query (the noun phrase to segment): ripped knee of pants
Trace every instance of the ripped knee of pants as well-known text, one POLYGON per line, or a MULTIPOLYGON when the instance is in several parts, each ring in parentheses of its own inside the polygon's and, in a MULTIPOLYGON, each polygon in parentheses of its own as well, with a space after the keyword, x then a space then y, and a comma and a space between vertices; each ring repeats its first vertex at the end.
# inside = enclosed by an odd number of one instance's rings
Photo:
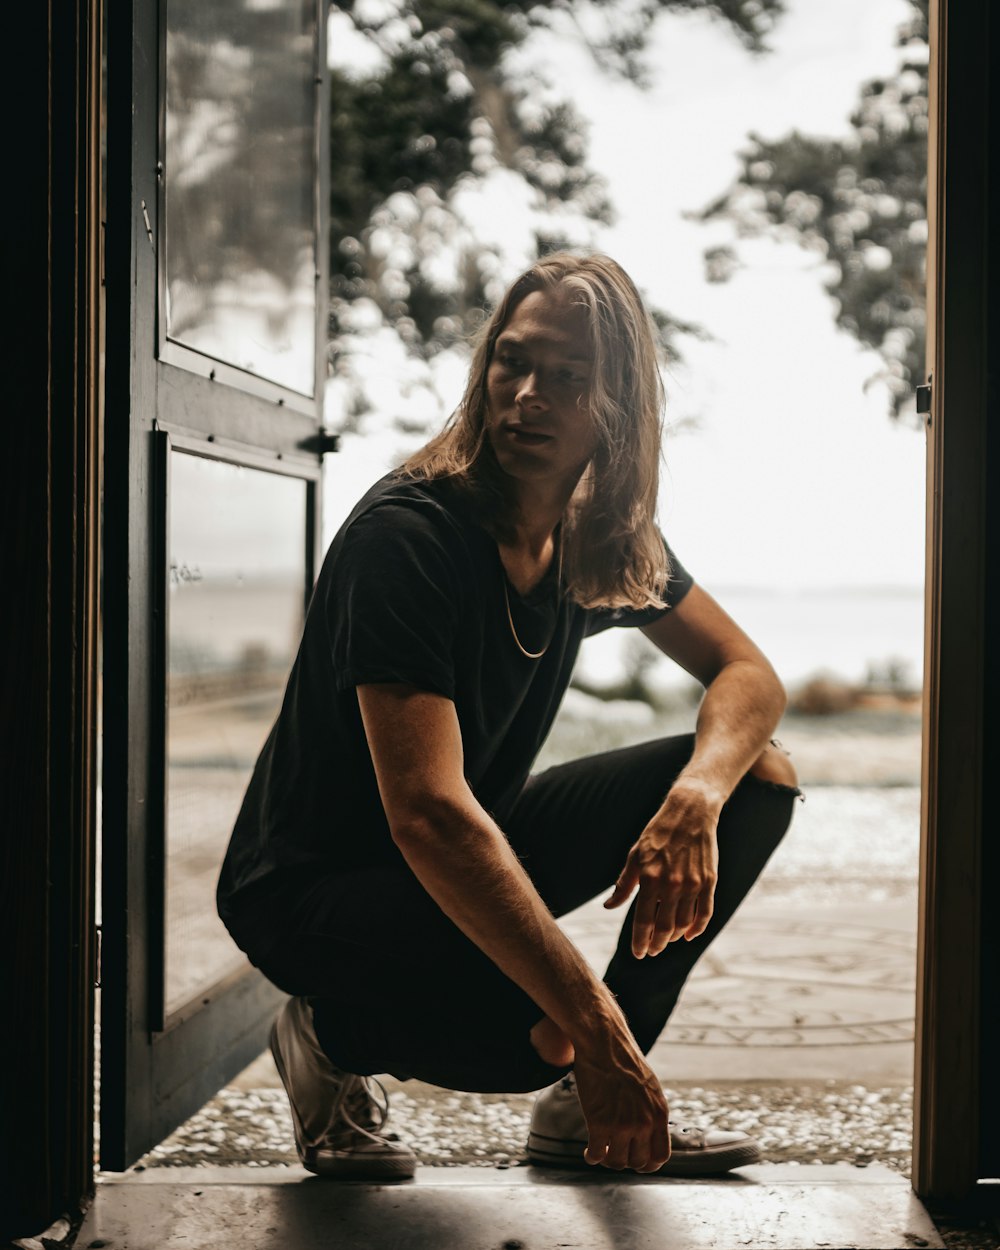
POLYGON ((800 795, 797 773, 788 753, 777 740, 771 740, 749 770, 749 775, 757 780, 800 795))

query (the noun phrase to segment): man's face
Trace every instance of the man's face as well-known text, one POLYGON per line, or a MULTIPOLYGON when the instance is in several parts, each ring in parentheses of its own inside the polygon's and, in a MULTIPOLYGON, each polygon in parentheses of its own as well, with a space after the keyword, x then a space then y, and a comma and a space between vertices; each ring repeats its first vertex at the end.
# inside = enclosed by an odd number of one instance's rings
POLYGON ((590 393, 593 364, 588 312, 559 291, 534 291, 519 303, 497 340, 487 374, 487 433, 498 462, 508 475, 526 481, 552 480, 573 487, 595 451, 597 440, 590 414, 590 393))

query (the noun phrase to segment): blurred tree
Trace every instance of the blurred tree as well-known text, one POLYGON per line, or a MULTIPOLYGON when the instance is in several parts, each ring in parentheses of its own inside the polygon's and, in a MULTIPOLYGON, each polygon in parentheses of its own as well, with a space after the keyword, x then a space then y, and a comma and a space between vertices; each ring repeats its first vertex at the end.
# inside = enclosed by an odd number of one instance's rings
MULTIPOLYGON (((419 434, 441 412, 433 365, 464 342, 511 275, 538 255, 565 246, 589 244, 594 224, 611 220, 612 208, 605 186, 587 166, 586 128, 574 106, 549 84, 528 79, 515 53, 538 28, 584 45, 601 71, 627 78, 640 90, 648 76, 643 54, 652 23, 663 10, 702 10, 724 21, 751 52, 762 51, 767 33, 784 8, 781 0, 434 0, 345 0, 331 9, 331 350, 334 395, 349 429, 374 407, 387 370, 392 370, 396 426, 419 434), (521 242, 512 244, 508 218, 527 222, 521 242), (481 212, 488 195, 492 211, 481 212)), ((658 309, 654 316, 668 356, 676 333, 693 329, 658 309)))
MULTIPOLYGON (((799 240, 828 258, 831 271, 828 289, 838 302, 837 323, 882 355, 883 366, 870 382, 885 384, 894 416, 907 408, 924 374, 927 138, 928 128, 928 0, 912 0, 913 18, 899 31, 900 67, 892 77, 867 82, 851 120, 852 133, 842 141, 817 138, 795 132, 773 142, 752 133, 738 183, 703 213, 705 219, 728 217, 735 223, 737 236, 771 232, 799 240)), ((708 280, 727 281, 739 264, 739 247, 719 244, 705 253, 708 280)))
POLYGON ((237 366, 306 389, 311 387, 312 363, 301 356, 292 377, 271 371, 296 356, 286 346, 300 324, 302 300, 311 297, 315 267, 311 154, 315 145, 310 43, 301 36, 313 19, 309 12, 291 5, 256 5, 250 0, 171 0, 166 18, 164 164, 160 172, 164 196, 168 336, 237 366))

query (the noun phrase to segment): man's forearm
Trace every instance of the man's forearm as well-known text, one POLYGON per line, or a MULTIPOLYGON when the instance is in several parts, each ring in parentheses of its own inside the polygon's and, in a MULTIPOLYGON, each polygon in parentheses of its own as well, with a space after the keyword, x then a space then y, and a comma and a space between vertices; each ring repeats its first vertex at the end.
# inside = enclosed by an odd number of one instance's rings
POLYGON ((770 666, 749 660, 739 660, 726 665, 707 687, 697 718, 695 748, 691 759, 678 778, 697 781, 718 792, 722 803, 726 800, 770 740, 785 708, 786 696, 780 681, 770 666))
POLYGON ((579 1051, 609 1047, 616 1052, 636 1046, 611 992, 597 978, 581 954, 560 929, 498 827, 470 794, 465 802, 449 803, 441 810, 394 832, 395 841, 418 879, 445 914, 570 1037, 579 1051))

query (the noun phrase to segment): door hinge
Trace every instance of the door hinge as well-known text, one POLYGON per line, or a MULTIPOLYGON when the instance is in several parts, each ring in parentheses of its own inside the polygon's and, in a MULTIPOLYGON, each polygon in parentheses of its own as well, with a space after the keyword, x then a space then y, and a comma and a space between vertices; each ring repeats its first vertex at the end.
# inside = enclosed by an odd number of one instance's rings
POLYGON ((929 378, 927 383, 917 386, 915 390, 916 408, 917 413, 923 415, 927 415, 929 424, 932 402, 932 380, 929 378))
POLYGON ((315 434, 301 441, 298 445, 300 449, 322 456, 340 451, 340 434, 320 428, 315 434))
POLYGON ((102 982, 102 925, 96 925, 94 932, 94 984, 95 988, 101 988, 102 982))

